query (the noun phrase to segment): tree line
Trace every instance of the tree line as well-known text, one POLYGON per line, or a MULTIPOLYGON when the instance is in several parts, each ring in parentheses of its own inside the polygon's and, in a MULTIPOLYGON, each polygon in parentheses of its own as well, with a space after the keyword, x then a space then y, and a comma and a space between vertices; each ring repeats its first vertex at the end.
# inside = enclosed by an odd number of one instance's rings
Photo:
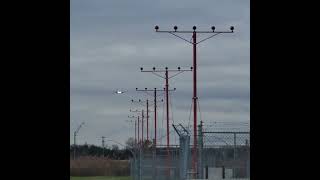
POLYGON ((125 160, 130 158, 131 156, 132 158, 131 152, 127 149, 118 149, 120 148, 116 145, 112 145, 111 147, 104 147, 93 145, 83 144, 85 145, 75 145, 77 146, 71 145, 70 148, 70 158, 72 159, 74 156, 74 149, 76 152, 76 157, 86 156, 103 157, 115 160, 125 160))
MULTIPOLYGON (((126 160, 133 156, 130 150, 137 145, 134 139, 130 138, 126 141, 124 149, 120 149, 118 145, 111 145, 111 147, 105 147, 93 145, 89 145, 85 143, 84 145, 71 145, 70 148, 70 158, 72 159, 74 156, 74 150, 76 153, 75 152, 76 157, 87 156, 100 157, 104 157, 109 159, 118 160, 126 160)), ((153 144, 149 141, 144 141, 143 143, 143 147, 146 148, 150 148, 153 144)))

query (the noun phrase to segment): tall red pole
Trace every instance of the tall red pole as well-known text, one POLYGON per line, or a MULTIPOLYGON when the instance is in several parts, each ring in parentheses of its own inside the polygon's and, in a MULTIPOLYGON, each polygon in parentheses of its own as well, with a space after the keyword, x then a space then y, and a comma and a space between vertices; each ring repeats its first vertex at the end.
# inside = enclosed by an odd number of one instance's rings
POLYGON ((139 115, 138 118, 138 144, 140 143, 140 139, 139 135, 140 137, 139 133, 141 133, 139 131, 140 127, 139 129, 140 124, 139 115))
MULTIPOLYGON (((196 43, 197 45, 196 37, 196 33, 214 33, 213 35, 198 42, 199 43, 211 38, 215 36, 216 35, 223 33, 233 33, 235 27, 231 26, 230 29, 232 31, 215 31, 215 27, 213 26, 211 27, 212 31, 196 31, 196 26, 193 26, 193 31, 177 31, 178 27, 174 25, 174 31, 167 31, 159 30, 159 26, 155 26, 155 28, 156 32, 169 33, 173 35, 190 43, 192 43, 190 41, 184 38, 177 35, 176 33, 191 33, 193 34, 192 38, 193 40, 192 45, 193 43, 193 97, 194 125, 194 143, 193 152, 194 150, 192 161, 192 166, 195 172, 196 174, 197 151, 197 99, 198 101, 197 94, 197 80, 196 73, 197 69, 196 58, 196 43)), ((194 178, 197 177, 197 176, 198 175, 194 174, 194 178)))
MULTIPOLYGON (((167 155, 168 153, 167 160, 167 164, 168 162, 167 166, 170 166, 169 148, 170 141, 169 134, 169 98, 168 93, 169 89, 168 76, 168 69, 166 66, 165 70, 166 69, 165 73, 166 85, 165 83, 166 89, 165 87, 166 95, 166 110, 167 126, 167 155)), ((167 176, 169 176, 170 171, 168 169, 167 173, 167 176)))
POLYGON ((148 128, 148 123, 149 115, 148 102, 148 98, 147 101, 147 141, 149 140, 149 136, 148 133, 149 135, 148 128))
POLYGON ((196 31, 194 31, 193 34, 192 39, 193 37, 193 102, 194 120, 194 146, 193 161, 192 166, 193 164, 193 169, 196 173, 196 168, 197 150, 197 76, 196 71, 197 73, 196 53, 196 31))
MULTIPOLYGON (((154 72, 152 73, 159 72, 165 72, 165 77, 159 76, 166 80, 165 85, 165 87, 163 91, 166 91, 166 105, 167 123, 167 144, 168 148, 170 144, 169 127, 170 127, 169 124, 170 120, 169 122, 169 97, 168 92, 173 90, 169 90, 169 82, 168 84, 169 77, 168 72, 171 71, 177 71, 175 72, 181 71, 179 72, 188 71, 192 71, 190 70, 181 70, 181 69, 179 66, 177 70, 168 70, 168 67, 165 68, 165 71, 161 70, 156 70, 155 66, 154 68, 153 66, 153 71, 144 71, 142 67, 141 68, 141 72, 154 72)), ((154 101, 155 107, 155 142, 156 140, 156 87, 154 90, 154 97, 155 103, 154 101)), ((145 90, 146 91, 148 91, 146 87, 145 90)), ((139 91, 137 87, 136 89, 138 91, 139 91)), ((147 126, 147 130, 148 132, 148 128, 147 126)), ((176 75, 179 74, 178 72, 176 75)), ((176 88, 172 89, 175 90, 176 88)), ((142 91, 144 90, 139 90, 142 91)), ((147 123, 148 125, 148 122, 147 123)))
POLYGON ((142 123, 142 128, 141 126, 142 132, 142 139, 141 137, 142 140, 142 144, 143 142, 143 138, 144 138, 143 134, 144 124, 144 111, 142 109, 142 121, 141 119, 142 123))
POLYGON ((165 83, 166 89, 165 87, 166 93, 166 110, 167 126, 167 148, 169 148, 169 142, 170 144, 169 135, 169 100, 168 91, 169 87, 167 86, 169 86, 168 81, 168 69, 166 66, 165 78, 166 76, 166 85, 165 83))
POLYGON ((156 88, 154 88, 154 129, 155 127, 154 132, 155 133, 154 136, 155 142, 154 140, 155 145, 154 145, 156 148, 157 138, 157 97, 156 88))

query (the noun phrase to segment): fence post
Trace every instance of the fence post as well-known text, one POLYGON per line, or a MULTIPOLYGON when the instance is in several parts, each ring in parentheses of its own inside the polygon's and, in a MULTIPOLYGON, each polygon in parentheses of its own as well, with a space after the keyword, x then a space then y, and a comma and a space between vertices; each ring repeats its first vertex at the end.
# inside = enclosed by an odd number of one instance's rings
MULTIPOLYGON (((232 133, 234 134, 234 159, 233 157, 234 161, 234 165, 236 162, 236 150, 237 146, 236 137, 236 133, 232 133)), ((234 166, 232 169, 232 173, 233 173, 232 175, 235 179, 236 175, 236 169, 234 166)))
POLYGON ((156 159, 156 148, 155 143, 156 145, 155 139, 153 139, 153 163, 152 161, 153 169, 153 179, 156 180, 157 178, 156 173, 157 175, 156 171, 157 173, 157 169, 156 166, 157 168, 156 159))
POLYGON ((133 177, 134 177, 133 174, 133 166, 134 168, 133 163, 134 161, 133 160, 134 156, 131 160, 131 158, 129 158, 130 168, 130 176, 133 177))
POLYGON ((246 171, 247 175, 246 177, 250 179, 250 147, 248 143, 248 140, 246 140, 246 144, 247 152, 248 153, 247 156, 247 161, 246 165, 247 173, 246 171))
POLYGON ((179 137, 180 145, 180 149, 179 156, 180 156, 179 160, 180 178, 182 180, 188 179, 187 178, 187 174, 189 155, 190 136, 188 135, 182 135, 179 137))
POLYGON ((203 137, 202 126, 202 122, 201 120, 200 125, 198 125, 198 171, 197 169, 198 178, 203 179, 203 155, 202 157, 203 151, 202 153, 203 149, 203 137))
POLYGON ((137 149, 135 149, 135 165, 134 178, 135 176, 134 180, 139 180, 139 160, 138 162, 139 155, 137 151, 137 149))
POLYGON ((222 166, 222 179, 225 179, 225 166, 222 166))
POLYGON ((247 173, 246 171, 247 175, 246 177, 250 179, 250 157, 247 161, 247 162, 246 166, 247 164, 246 170, 247 168, 247 173))
POLYGON ((141 147, 139 147, 138 163, 138 179, 141 180, 141 158, 142 154, 141 151, 141 147))
POLYGON ((205 170, 205 179, 208 179, 208 165, 206 165, 205 170))

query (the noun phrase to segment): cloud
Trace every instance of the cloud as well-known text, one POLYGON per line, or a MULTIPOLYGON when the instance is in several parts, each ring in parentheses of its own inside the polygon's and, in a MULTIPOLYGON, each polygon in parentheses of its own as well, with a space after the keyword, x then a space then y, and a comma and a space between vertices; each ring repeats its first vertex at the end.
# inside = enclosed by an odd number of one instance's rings
MULTIPOLYGON (((192 46, 185 42, 169 34, 154 33, 154 26, 159 25, 161 29, 171 29, 175 24, 180 29, 191 29, 194 24, 201 30, 209 30, 211 25, 215 25, 217 30, 227 30, 231 25, 235 26, 235 34, 219 35, 198 45, 197 51, 198 63, 198 90, 202 120, 209 122, 214 120, 229 121, 249 121, 250 105, 250 25, 249 0, 237 1, 221 1, 205 0, 198 2, 192 0, 176 1, 151 1, 145 0, 133 1, 71 0, 70 62, 71 66, 70 70, 71 118, 72 123, 70 138, 71 143, 73 142, 72 131, 83 121, 87 122, 79 134, 78 143, 101 144, 101 135, 113 137, 123 144, 128 137, 133 135, 134 131, 126 121, 129 114, 129 109, 136 107, 130 102, 130 98, 143 99, 147 97, 152 101, 152 96, 146 96, 142 93, 135 92, 135 88, 164 88, 164 80, 149 73, 141 73, 139 68, 151 69, 152 67, 163 68, 167 66, 171 68, 181 67, 189 69, 192 65, 192 46), (117 88, 129 90, 124 96, 112 94, 117 88)), ((189 124, 189 119, 192 94, 192 72, 186 72, 170 79, 170 88, 176 87, 177 91, 172 94, 172 109, 174 121, 189 124)), ((163 113, 163 104, 159 104, 159 128, 164 120, 163 113)), ((203 39, 207 35, 199 35, 198 39, 203 39)), ((191 35, 182 35, 189 40, 191 35)))

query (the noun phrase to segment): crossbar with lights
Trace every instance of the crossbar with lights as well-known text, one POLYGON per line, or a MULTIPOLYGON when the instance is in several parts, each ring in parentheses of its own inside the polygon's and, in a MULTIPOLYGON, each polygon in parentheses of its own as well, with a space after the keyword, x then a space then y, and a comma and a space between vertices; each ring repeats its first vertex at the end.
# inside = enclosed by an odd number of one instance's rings
MULTIPOLYGON (((194 147, 192 162, 192 167, 195 173, 196 172, 197 172, 196 161, 197 163, 197 99, 198 101, 197 92, 197 71, 196 50, 196 45, 205 41, 220 34, 233 33, 234 33, 234 27, 232 26, 230 27, 230 31, 216 31, 216 30, 215 26, 211 26, 211 31, 203 31, 195 30, 198 28, 195 26, 192 27, 193 31, 192 30, 188 30, 178 31, 178 27, 176 26, 173 27, 174 30, 159 30, 159 26, 157 24, 155 27, 155 31, 159 33, 168 33, 185 41, 193 45, 193 96, 192 100, 193 98, 194 126, 193 133, 194 143, 194 147), (192 41, 186 39, 176 34, 178 34, 179 33, 191 33, 192 35, 192 41), (197 41, 197 35, 198 33, 211 34, 210 36, 203 39, 199 41, 197 41)), ((197 178, 196 173, 193 178, 197 178)), ((200 172, 200 176, 202 176, 201 174, 200 172)))

